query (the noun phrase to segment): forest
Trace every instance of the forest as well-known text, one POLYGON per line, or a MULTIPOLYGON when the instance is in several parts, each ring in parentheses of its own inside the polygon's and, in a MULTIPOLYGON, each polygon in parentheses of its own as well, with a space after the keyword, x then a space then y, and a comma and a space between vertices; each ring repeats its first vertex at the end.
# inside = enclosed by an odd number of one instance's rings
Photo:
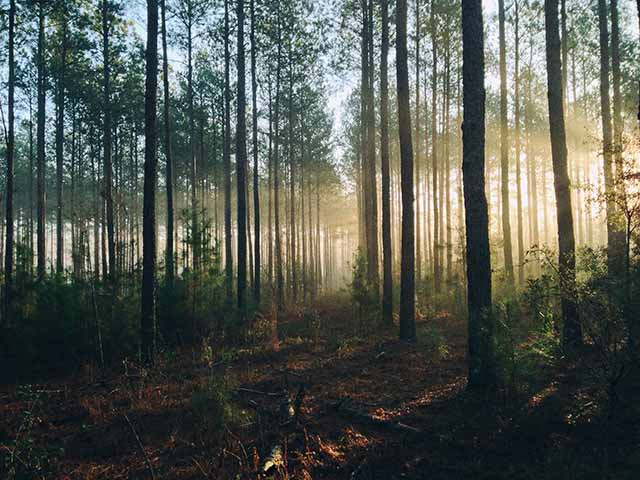
POLYGON ((637 479, 640 475, 640 0, 0 0, 0 479, 637 479))

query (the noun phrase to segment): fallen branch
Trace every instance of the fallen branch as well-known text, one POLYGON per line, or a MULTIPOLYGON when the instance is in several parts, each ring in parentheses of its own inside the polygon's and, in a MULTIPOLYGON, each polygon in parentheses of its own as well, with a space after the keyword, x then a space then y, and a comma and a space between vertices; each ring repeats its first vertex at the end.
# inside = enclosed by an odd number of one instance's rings
POLYGON ((378 418, 364 412, 362 406, 358 404, 348 397, 346 397, 333 404, 333 408, 339 413, 349 417, 352 419, 371 424, 380 427, 414 435, 419 435, 423 434, 422 430, 412 426, 402 423, 403 422, 378 418))
POLYGON ((152 464, 146 452, 138 434, 137 433, 132 423, 127 415, 123 414, 125 419, 129 425, 134 436, 138 444, 139 448, 143 455, 147 466, 151 476, 151 478, 155 480, 155 475, 152 464))
POLYGON ((286 395, 286 392, 265 392, 248 388, 241 387, 236 389, 237 392, 248 393, 272 397, 278 397, 286 395))

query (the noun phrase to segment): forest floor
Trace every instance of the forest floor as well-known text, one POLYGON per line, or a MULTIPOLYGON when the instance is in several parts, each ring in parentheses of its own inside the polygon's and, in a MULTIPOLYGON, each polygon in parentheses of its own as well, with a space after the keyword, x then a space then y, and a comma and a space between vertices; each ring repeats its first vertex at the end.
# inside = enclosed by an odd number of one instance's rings
POLYGON ((311 320, 293 313, 282 319, 280 342, 274 346, 221 351, 200 346, 162 355, 158 366, 149 372, 124 364, 99 377, 90 368, 75 376, 24 386, 0 386, 0 478, 122 479, 127 478, 183 479, 209 478, 216 479, 284 478, 299 479, 441 479, 638 478, 640 470, 640 386, 633 381, 624 387, 611 416, 605 414, 608 398, 578 362, 566 362, 537 372, 536 380, 488 396, 466 392, 466 324, 442 311, 418 322, 419 341, 413 345, 399 342, 393 332, 354 336, 353 313, 346 301, 323 301, 311 320))

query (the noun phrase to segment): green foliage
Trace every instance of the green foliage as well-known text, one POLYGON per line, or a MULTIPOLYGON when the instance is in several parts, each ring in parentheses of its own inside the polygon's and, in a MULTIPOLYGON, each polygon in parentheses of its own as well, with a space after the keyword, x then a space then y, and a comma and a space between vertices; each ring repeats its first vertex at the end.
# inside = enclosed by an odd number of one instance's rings
POLYGON ((560 340, 554 325, 553 315, 546 310, 547 304, 539 301, 540 290, 545 288, 537 280, 529 282, 528 286, 523 293, 521 299, 506 300, 495 304, 493 309, 494 313, 496 333, 496 343, 495 356, 498 373, 501 383, 507 387, 510 392, 515 393, 525 384, 533 381, 543 368, 553 366, 560 357, 560 340))
POLYGON ((349 288, 352 302, 358 322, 358 327, 361 331, 365 331, 379 320, 380 312, 379 295, 375 288, 367 279, 367 263, 361 248, 359 248, 356 252, 352 269, 352 279, 349 284, 349 288))
POLYGON ((417 338, 418 344, 424 347, 426 351, 430 353, 436 360, 443 360, 449 357, 450 351, 445 338, 441 329, 433 325, 427 325, 421 324, 417 331, 417 338))

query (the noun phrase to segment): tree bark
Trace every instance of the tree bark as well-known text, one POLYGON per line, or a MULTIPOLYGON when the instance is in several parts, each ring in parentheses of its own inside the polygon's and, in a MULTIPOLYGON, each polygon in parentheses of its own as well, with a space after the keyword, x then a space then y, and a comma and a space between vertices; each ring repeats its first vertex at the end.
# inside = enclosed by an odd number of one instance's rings
POLYGON ((256 64, 257 48, 255 38, 255 0, 250 0, 251 29, 250 35, 251 49, 251 66, 252 100, 252 121, 253 187, 254 213, 254 288, 254 300, 259 306, 261 297, 261 241, 260 218, 259 180, 258 159, 258 121, 257 98, 256 64))
POLYGON ((407 0, 398 0, 396 4, 396 70, 397 86, 399 133, 401 164, 402 212, 402 227, 400 323, 400 339, 414 342, 416 338, 415 323, 415 274, 414 270, 415 262, 414 228, 413 155, 410 106, 409 96, 410 90, 408 77, 407 52, 407 0))
POLYGON ((503 244, 503 248, 505 267, 505 271, 508 283, 512 285, 514 276, 510 218, 509 183, 509 146, 508 129, 507 106, 507 84, 506 61, 505 16, 504 0, 499 0, 499 59, 500 81, 500 129, 501 147, 500 151, 501 165, 501 200, 503 244))
MULTIPOLYGON (((623 137, 623 132, 624 126, 622 116, 621 73, 620 42, 620 34, 618 4, 618 0, 610 0, 611 18, 611 66, 613 94, 613 131, 612 150, 615 169, 614 189, 615 193, 618 197, 624 197, 625 194, 624 183, 620 181, 623 174, 623 152, 624 148, 623 137)), ((617 218, 615 224, 615 254, 624 258, 624 253, 627 249, 626 240, 625 229, 621 218, 617 218)), ((617 263, 620 275, 625 270, 624 261, 619 259, 617 263)))
POLYGON ((103 135, 104 158, 103 162, 104 170, 104 194, 106 205, 107 246, 109 263, 108 268, 108 278, 110 283, 114 284, 116 280, 116 262, 115 241, 113 200, 112 191, 113 179, 112 156, 112 121, 110 84, 111 80, 110 66, 109 35, 110 33, 108 0, 103 0, 102 5, 103 68, 103 106, 104 112, 103 135))
POLYGON ((441 234, 439 221, 438 188, 437 117, 437 52, 436 11, 435 0, 431 0, 430 24, 431 28, 432 46, 432 74, 431 89, 432 103, 431 107, 432 152, 431 156, 432 164, 432 172, 433 218, 433 263, 434 289, 435 293, 441 292, 441 277, 442 271, 440 259, 440 252, 441 248, 440 241, 441 234))
POLYGON ((613 147, 611 109, 609 92, 610 86, 610 66, 608 20, 606 0, 598 0, 600 59, 600 91, 603 144, 603 165, 607 231, 607 248, 608 268, 610 274, 619 274, 622 270, 622 252, 617 252, 616 237, 617 230, 615 220, 616 212, 614 195, 615 191, 612 162, 613 158, 613 147))
POLYGON ((524 281, 524 267, 525 261, 523 223, 522 196, 521 161, 521 132, 520 125, 521 121, 520 116, 520 52, 519 48, 520 44, 519 33, 519 5, 518 0, 514 0, 515 30, 515 60, 514 85, 515 133, 515 154, 516 172, 517 194, 517 231, 518 253, 518 281, 519 285, 523 285, 524 281))
POLYGON ((581 330, 575 303, 571 297, 575 280, 575 245, 570 187, 567 166, 567 156, 562 79, 562 67, 560 59, 560 51, 561 47, 558 24, 558 0, 545 0, 545 29, 549 118, 555 193, 556 199, 560 276, 562 299, 561 297, 563 324, 563 346, 568 349, 582 343, 581 330))
POLYGON ((276 85, 275 108, 274 133, 274 157, 273 161, 274 179, 274 213, 276 280, 276 296, 277 308, 281 311, 284 307, 284 284, 282 258, 282 250, 280 224, 279 173, 280 167, 279 163, 280 143, 280 127, 279 123, 280 117, 280 98, 281 88, 282 46, 281 29, 280 6, 279 1, 276 6, 277 14, 277 46, 276 85))
POLYGON ((162 28, 163 76, 164 108, 163 114, 164 118, 164 133, 166 166, 165 175, 166 199, 167 203, 166 238, 165 258, 166 278, 167 283, 170 287, 173 282, 175 272, 174 259, 174 214, 173 175, 173 156, 171 142, 170 94, 169 81, 167 42, 166 9, 166 0, 160 0, 162 28))
POLYGON ((64 124, 65 102, 65 76, 67 48, 68 23, 66 10, 63 5, 62 15, 62 37, 60 49, 60 62, 57 89, 57 98, 56 102, 57 106, 56 133, 56 187, 57 200, 56 211, 56 273, 60 275, 64 270, 64 229, 63 206, 63 178, 64 146, 64 124))
POLYGON ((247 270, 247 210, 246 205, 247 201, 246 184, 246 104, 245 79, 244 23, 244 0, 237 0, 237 110, 236 133, 236 165, 237 187, 237 260, 238 264, 237 283, 237 305, 239 310, 241 327, 246 320, 246 292, 247 270))
POLYGON ((492 350, 493 326, 491 311, 491 265, 490 258, 488 212, 485 191, 485 98, 484 75, 484 38, 481 0, 462 0, 463 79, 463 176, 465 208, 467 270, 468 327, 469 335, 468 345, 469 379, 468 384, 469 388, 490 388, 495 384, 496 376, 492 350))
POLYGON ((46 167, 45 158, 45 131, 46 109, 46 102, 45 53, 45 0, 39 0, 38 45, 38 77, 37 94, 38 98, 37 117, 37 276, 40 281, 44 277, 46 268, 45 235, 46 237, 45 212, 46 207, 45 200, 45 171, 46 167))
POLYGON ((157 170, 157 114, 156 109, 158 62, 157 40, 158 32, 158 0, 147 0, 147 31, 145 105, 145 148, 143 222, 143 269, 141 307, 141 348, 143 360, 147 365, 153 365, 155 353, 155 295, 156 245, 156 212, 155 205, 157 170))
POLYGON ((6 188, 5 192, 6 200, 6 213, 5 217, 6 227, 5 231, 4 286, 4 315, 3 321, 4 325, 9 325, 12 318, 13 265, 14 261, 14 216, 13 206, 14 188, 14 155, 15 141, 14 118, 15 96, 15 28, 16 6, 15 0, 10 0, 9 13, 9 37, 8 68, 9 72, 8 85, 8 129, 6 141, 6 188))
POLYGON ((230 32, 229 25, 229 0, 224 0, 225 11, 224 24, 224 55, 225 69, 224 92, 224 131, 223 154, 224 196, 225 251, 225 266, 226 292, 228 300, 232 299, 233 285, 232 231, 231 218, 231 176, 230 153, 231 142, 230 99, 230 64, 229 41, 230 32))
POLYGON ((393 325, 393 294, 392 261, 393 251, 391 241, 391 223, 390 212, 391 208, 390 193, 389 125, 388 112, 389 105, 388 90, 388 62, 389 40, 389 9, 388 0, 381 0, 381 27, 382 31, 381 52, 380 83, 380 115, 381 121, 380 130, 381 138, 382 212, 383 274, 383 286, 382 305, 383 323, 389 326, 393 325))

